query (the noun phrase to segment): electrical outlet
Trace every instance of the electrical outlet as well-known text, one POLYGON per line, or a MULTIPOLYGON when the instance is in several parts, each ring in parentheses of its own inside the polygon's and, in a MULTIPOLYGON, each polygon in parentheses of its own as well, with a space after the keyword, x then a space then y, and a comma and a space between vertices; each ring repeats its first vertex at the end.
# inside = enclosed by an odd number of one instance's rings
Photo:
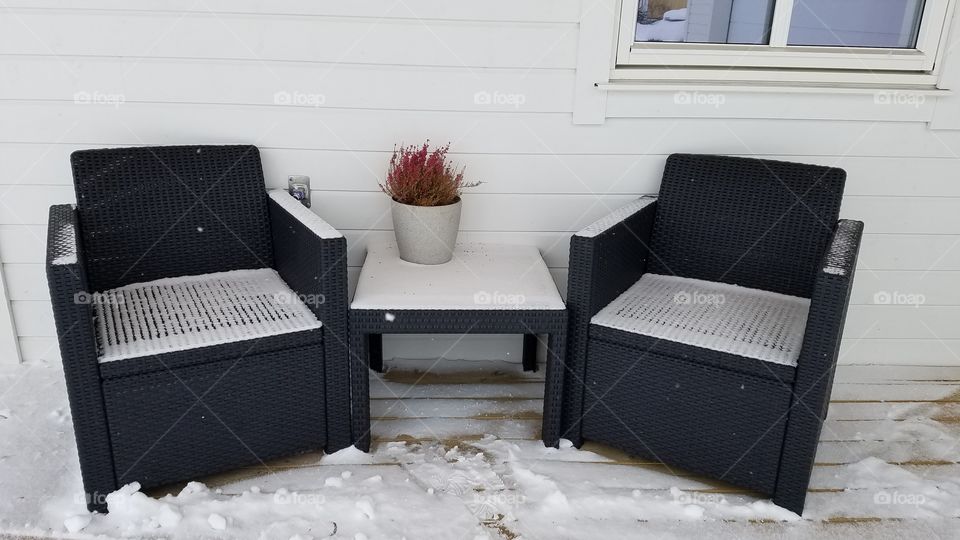
POLYGON ((301 175, 292 175, 288 177, 288 191, 293 197, 297 199, 305 206, 309 208, 311 206, 310 191, 310 180, 309 176, 301 175))

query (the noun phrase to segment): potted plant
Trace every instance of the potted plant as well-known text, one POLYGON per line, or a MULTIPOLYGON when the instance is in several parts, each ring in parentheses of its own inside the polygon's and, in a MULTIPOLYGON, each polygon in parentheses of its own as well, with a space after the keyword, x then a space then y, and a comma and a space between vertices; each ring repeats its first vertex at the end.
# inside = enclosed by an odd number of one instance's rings
POLYGON ((390 161, 386 180, 380 187, 391 198, 393 224, 400 258, 409 262, 421 264, 442 264, 451 260, 458 233, 461 211, 461 193, 464 188, 473 187, 480 183, 464 183, 464 168, 458 169, 446 160, 450 144, 430 150, 429 140, 421 146, 412 145, 395 149, 390 161))

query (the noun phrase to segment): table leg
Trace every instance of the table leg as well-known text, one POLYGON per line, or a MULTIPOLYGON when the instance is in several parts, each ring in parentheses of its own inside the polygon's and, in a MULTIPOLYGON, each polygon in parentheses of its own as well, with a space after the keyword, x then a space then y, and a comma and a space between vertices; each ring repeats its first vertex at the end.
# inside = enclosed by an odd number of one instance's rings
POLYGON ((352 436, 355 447, 367 453, 370 448, 370 403, 369 396, 370 392, 369 381, 369 344, 368 335, 361 329, 353 327, 350 330, 350 351, 352 426, 352 436))
POLYGON ((382 373, 383 371, 383 357, 382 334, 368 334, 369 354, 369 362, 370 368, 377 372, 382 373))
POLYGON ((522 359, 524 371, 528 371, 537 372, 537 359, 538 337, 536 334, 524 334, 523 341, 523 348, 522 359))

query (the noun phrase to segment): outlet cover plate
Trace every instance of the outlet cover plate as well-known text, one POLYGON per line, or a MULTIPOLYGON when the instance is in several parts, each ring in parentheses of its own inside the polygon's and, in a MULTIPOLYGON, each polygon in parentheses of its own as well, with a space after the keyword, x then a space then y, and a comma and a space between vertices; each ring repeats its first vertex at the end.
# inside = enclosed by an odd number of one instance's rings
POLYGON ((303 175, 290 175, 288 178, 288 191, 293 197, 297 199, 305 206, 309 208, 311 206, 310 177, 303 175))

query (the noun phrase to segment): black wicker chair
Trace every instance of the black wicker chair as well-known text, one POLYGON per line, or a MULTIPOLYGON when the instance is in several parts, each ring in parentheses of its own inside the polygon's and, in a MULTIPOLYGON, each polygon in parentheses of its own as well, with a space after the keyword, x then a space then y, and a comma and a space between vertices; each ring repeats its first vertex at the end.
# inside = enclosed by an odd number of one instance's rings
POLYGON ((846 172, 836 168, 746 158, 677 154, 667 158, 659 196, 642 198, 574 235, 570 247, 568 302, 571 323, 563 394, 562 432, 577 445, 593 440, 766 494, 781 506, 801 514, 829 398, 863 226, 862 222, 838 219, 846 172))
POLYGON ((258 149, 253 146, 182 146, 77 151, 71 157, 78 205, 53 205, 49 220, 47 272, 88 508, 105 511, 105 495, 126 483, 137 481, 145 488, 184 480, 278 457, 318 449, 336 450, 351 444, 347 334, 345 238, 283 191, 266 192, 258 149))

